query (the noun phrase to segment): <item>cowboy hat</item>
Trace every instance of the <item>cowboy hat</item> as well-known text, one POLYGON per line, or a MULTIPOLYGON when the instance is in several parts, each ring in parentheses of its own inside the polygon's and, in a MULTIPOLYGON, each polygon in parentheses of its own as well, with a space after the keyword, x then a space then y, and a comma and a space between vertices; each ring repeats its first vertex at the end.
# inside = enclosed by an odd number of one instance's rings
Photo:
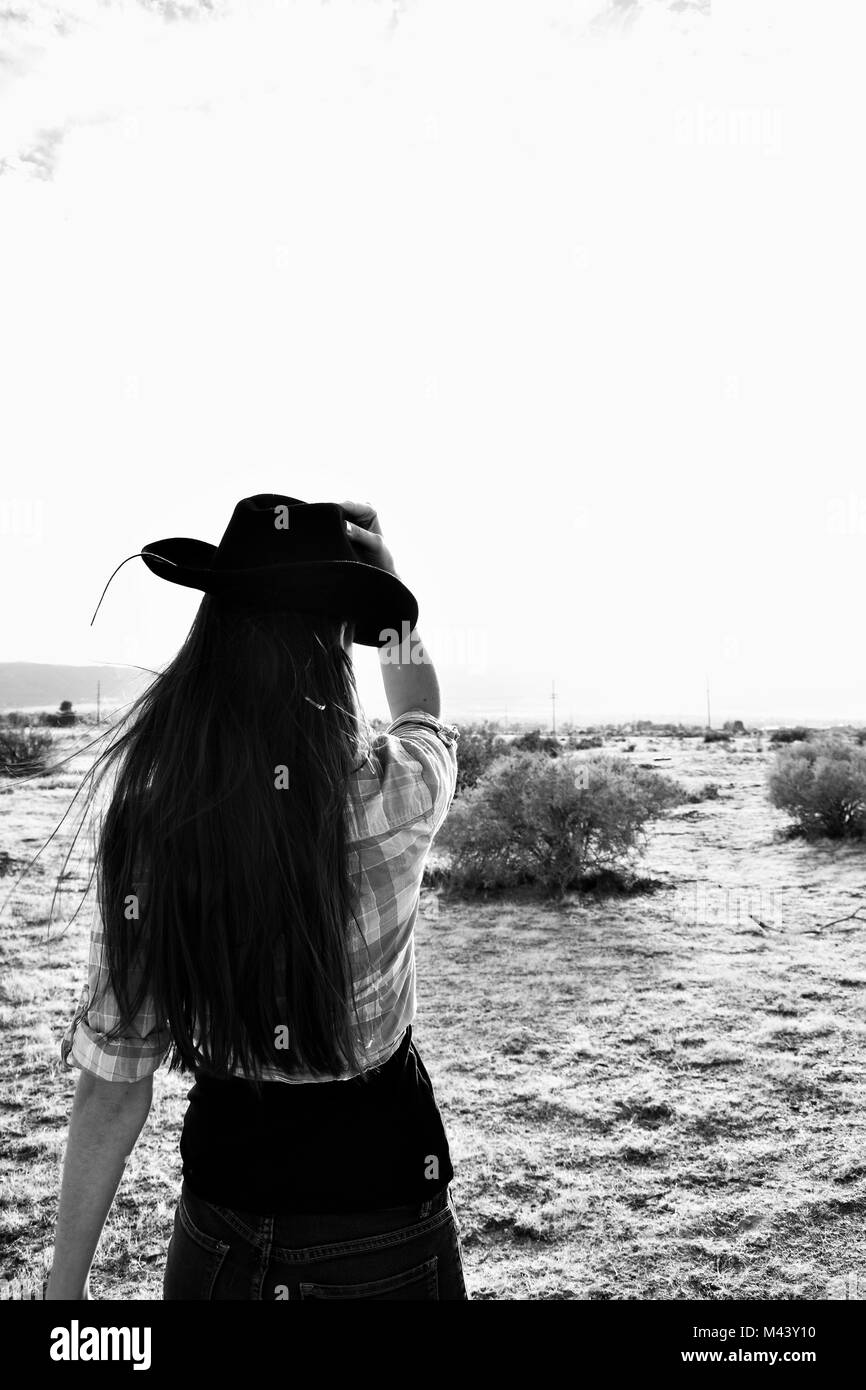
POLYGON ((419 605, 407 587, 392 573, 358 558, 359 552, 348 539, 344 509, 335 503, 307 503, 285 495, 262 493, 240 500, 218 545, 182 536, 150 542, 140 553, 148 568, 164 580, 219 596, 342 618, 354 622, 354 641, 361 645, 383 647, 407 621, 411 630, 417 623, 419 605))

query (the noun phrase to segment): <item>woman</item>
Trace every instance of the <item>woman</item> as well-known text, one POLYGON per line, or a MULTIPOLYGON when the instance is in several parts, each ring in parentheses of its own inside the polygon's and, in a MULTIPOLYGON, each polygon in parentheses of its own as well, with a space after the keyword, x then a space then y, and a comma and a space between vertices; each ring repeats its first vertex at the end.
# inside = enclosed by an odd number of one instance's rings
POLYGON ((425 857, 455 793, 457 731, 439 721, 439 684, 416 631, 417 603, 397 576, 374 510, 354 503, 309 505, 281 495, 263 494, 240 501, 218 547, 180 537, 156 542, 140 553, 156 575, 206 593, 180 653, 136 703, 129 726, 99 758, 99 781, 110 766, 117 774, 96 847, 97 899, 87 984, 61 1049, 66 1065, 81 1067, 70 1122, 48 1299, 87 1299, 90 1265, 125 1164, 149 1113, 154 1072, 162 1062, 194 1076, 181 1139, 183 1178, 163 1283, 166 1299, 465 1299, 460 1246, 449 1186, 454 1171, 434 1093, 411 1034, 415 1008, 413 934, 425 857), (359 718, 351 658, 352 640, 377 647, 392 724, 371 743, 359 718))

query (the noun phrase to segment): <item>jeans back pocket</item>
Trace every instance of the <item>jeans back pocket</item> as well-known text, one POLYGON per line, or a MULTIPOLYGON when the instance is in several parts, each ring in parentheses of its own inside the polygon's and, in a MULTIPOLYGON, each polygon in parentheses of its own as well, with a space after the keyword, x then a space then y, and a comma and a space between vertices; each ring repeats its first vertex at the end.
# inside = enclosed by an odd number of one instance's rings
POLYGON ((217 1278, 230 1248, 229 1244, 201 1230, 192 1219, 182 1194, 176 1209, 173 1231, 168 1250, 164 1282, 164 1299, 169 1300, 206 1301, 212 1299, 217 1278))
POLYGON ((299 1295, 302 1300, 374 1300, 380 1301, 407 1300, 438 1301, 438 1258, 434 1256, 423 1263, 385 1278, 366 1282, 345 1283, 299 1282, 299 1295))

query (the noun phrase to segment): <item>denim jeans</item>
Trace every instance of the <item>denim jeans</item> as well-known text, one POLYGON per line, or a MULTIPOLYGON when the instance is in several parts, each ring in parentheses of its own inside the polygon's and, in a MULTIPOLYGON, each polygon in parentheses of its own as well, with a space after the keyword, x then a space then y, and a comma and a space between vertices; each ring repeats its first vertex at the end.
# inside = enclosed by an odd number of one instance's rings
POLYGON ((164 1278, 164 1300, 466 1300, 459 1232, 450 1188, 422 1205, 356 1213, 260 1215, 219 1207, 199 1198, 184 1181, 176 1211, 164 1278))

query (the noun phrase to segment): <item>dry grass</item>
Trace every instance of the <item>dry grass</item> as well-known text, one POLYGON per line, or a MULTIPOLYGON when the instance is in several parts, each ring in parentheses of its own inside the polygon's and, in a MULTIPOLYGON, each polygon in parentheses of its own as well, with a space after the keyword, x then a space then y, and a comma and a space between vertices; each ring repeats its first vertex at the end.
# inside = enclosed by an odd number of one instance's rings
MULTIPOLYGON (((416 1037, 437 1089, 451 1137, 469 1290, 476 1299, 822 1299, 831 1280, 862 1269, 862 1231, 866 1200, 866 926, 853 922, 813 935, 815 925, 853 912, 862 898, 866 861, 863 849, 780 840, 784 818, 767 806, 763 787, 768 758, 742 739, 730 748, 642 738, 634 754, 687 782, 718 781, 720 800, 683 808, 654 835, 643 870, 665 886, 648 896, 544 906, 528 897, 454 904, 427 892, 418 931, 419 1003, 416 1037), (714 888, 694 894, 695 877, 714 888)), ((60 854, 52 846, 43 871, 31 873, 2 917, 0 1015, 5 1054, 0 1205, 0 1271, 8 1278, 35 1278, 51 1241, 62 1147, 75 1074, 61 1071, 57 1046, 83 980, 88 918, 83 916, 63 935, 45 925, 60 854)), ((97 1256, 93 1296, 111 1299, 159 1297, 162 1265, 180 1180, 178 1139, 189 1081, 159 1073, 151 1117, 131 1161, 97 1256)), ((25 860, 50 832, 69 799, 67 775, 2 790, 3 848, 13 861, 25 860)), ((69 882, 69 913, 90 869, 85 859, 69 882)), ((58 732, 58 747, 71 748, 82 735, 58 732)))

